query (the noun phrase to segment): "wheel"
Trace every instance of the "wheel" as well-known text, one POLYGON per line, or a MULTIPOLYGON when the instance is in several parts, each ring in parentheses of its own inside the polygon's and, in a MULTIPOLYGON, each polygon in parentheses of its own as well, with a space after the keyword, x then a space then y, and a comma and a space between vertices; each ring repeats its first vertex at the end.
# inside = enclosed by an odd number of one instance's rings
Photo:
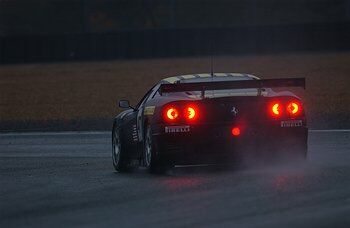
POLYGON ((144 153, 143 157, 144 161, 144 164, 149 171, 150 173, 157 174, 162 174, 166 172, 169 167, 166 162, 162 161, 162 160, 156 150, 157 148, 153 140, 152 131, 150 125, 146 125, 145 131, 144 144, 144 153))
POLYGON ((120 130, 115 127, 113 127, 112 138, 112 155, 113 165, 116 171, 121 172, 126 172, 131 170, 130 166, 130 162, 126 157, 124 153, 123 155, 122 143, 120 135, 120 130))

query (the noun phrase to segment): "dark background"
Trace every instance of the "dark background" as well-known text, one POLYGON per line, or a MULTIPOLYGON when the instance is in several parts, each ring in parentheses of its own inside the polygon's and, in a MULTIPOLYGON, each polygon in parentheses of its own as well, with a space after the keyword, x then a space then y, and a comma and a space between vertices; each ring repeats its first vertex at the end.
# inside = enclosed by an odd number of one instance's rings
POLYGON ((127 99, 135 105, 147 90, 162 78, 175 75, 209 72, 210 63, 213 58, 215 72, 238 72, 249 73, 264 78, 305 77, 307 85, 304 103, 311 129, 350 128, 350 76, 350 0, 79 0, 0 0, 0 131, 110 130, 113 118, 121 111, 116 105, 118 99, 127 99))
POLYGON ((296 51, 342 51, 350 49, 350 0, 344 0, 234 0, 132 0, 22 0, 1 0, 0 5, 0 63, 46 62, 59 61, 148 58, 211 55, 223 54, 227 55, 259 53, 274 53, 296 51))

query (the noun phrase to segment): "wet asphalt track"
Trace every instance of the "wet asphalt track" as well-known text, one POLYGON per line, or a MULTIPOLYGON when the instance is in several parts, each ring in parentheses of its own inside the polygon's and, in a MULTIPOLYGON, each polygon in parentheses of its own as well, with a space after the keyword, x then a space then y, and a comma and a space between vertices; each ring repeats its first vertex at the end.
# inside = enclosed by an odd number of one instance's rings
POLYGON ((200 168, 179 168, 164 176, 153 176, 142 170, 129 174, 118 174, 112 170, 110 155, 110 133, 100 133, 28 134, 0 134, 0 227, 163 227, 167 226, 178 227, 186 226, 209 227, 350 227, 350 131, 310 132, 309 145, 309 160, 304 164, 293 164, 236 170, 227 170, 215 171, 212 167, 200 168))

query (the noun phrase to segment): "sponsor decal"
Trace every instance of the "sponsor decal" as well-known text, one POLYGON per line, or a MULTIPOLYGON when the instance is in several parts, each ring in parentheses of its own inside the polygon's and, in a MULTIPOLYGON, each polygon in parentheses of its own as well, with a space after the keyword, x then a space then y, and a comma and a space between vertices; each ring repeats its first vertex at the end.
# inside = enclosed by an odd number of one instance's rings
POLYGON ((154 114, 155 106, 146 106, 144 110, 144 115, 153 115, 154 114))
POLYGON ((189 132, 190 130, 190 126, 186 125, 184 126, 166 126, 165 129, 165 133, 174 133, 189 132))
POLYGON ((281 121, 281 127, 299 127, 303 126, 303 124, 302 120, 289 120, 287 121, 281 121))

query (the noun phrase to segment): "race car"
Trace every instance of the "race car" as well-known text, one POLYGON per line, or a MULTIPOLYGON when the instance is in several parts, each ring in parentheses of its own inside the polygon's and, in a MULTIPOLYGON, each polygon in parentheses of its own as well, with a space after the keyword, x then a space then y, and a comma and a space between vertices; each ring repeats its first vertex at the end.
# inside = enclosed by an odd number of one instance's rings
POLYGON ((114 168, 119 172, 129 171, 139 166, 145 166, 151 173, 161 173, 176 165, 215 164, 240 162, 244 156, 248 156, 260 159, 273 159, 286 156, 290 158, 306 158, 308 131, 304 107, 300 98, 284 87, 299 87, 305 90, 305 78, 261 79, 253 75, 236 73, 206 73, 177 76, 163 79, 149 90, 135 107, 131 107, 128 100, 119 100, 119 107, 126 109, 114 118, 112 134, 112 156, 114 168))

